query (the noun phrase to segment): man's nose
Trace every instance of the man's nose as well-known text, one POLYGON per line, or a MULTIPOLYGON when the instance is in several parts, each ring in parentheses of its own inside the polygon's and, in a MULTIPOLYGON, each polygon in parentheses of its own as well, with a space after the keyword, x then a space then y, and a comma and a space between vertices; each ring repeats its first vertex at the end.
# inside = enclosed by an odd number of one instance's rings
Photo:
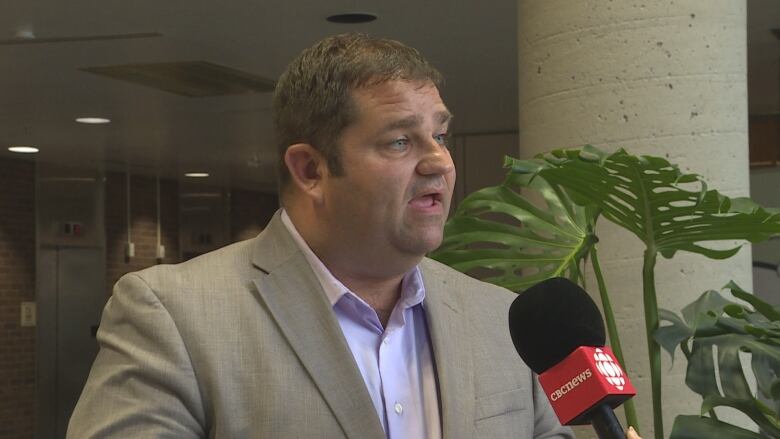
POLYGON ((417 168, 418 173, 422 175, 442 175, 450 173, 454 170, 454 163, 447 147, 431 139, 431 140, 419 162, 417 168))

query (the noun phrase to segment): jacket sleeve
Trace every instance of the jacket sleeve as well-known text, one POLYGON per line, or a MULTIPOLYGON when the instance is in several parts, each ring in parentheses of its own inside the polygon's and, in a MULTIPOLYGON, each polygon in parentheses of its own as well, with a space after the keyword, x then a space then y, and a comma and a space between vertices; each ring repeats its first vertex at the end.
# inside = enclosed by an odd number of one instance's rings
POLYGON ((149 285, 138 274, 130 274, 123 277, 115 286, 113 295, 105 307, 97 337, 100 348, 86 384, 69 423, 67 437, 72 439, 141 437, 150 438, 194 438, 205 437, 205 417, 203 405, 192 364, 185 345, 169 312, 149 285))
POLYGON ((546 439, 550 438, 563 439, 575 439, 575 435, 570 428, 561 425, 544 391, 539 384, 537 375, 534 372, 533 377, 534 420, 534 439, 546 439))

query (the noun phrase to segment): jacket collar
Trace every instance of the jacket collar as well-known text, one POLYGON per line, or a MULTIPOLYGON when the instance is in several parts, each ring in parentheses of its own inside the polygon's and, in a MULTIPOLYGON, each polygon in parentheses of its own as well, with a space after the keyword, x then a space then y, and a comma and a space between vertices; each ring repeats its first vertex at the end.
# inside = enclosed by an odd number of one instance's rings
POLYGON ((475 398, 474 375, 471 344, 473 335, 469 326, 469 319, 462 306, 461 287, 452 281, 452 273, 439 264, 426 258, 420 263, 426 291, 424 306, 434 355, 439 386, 440 413, 442 420, 442 433, 444 438, 470 438, 477 437, 474 427, 474 404, 475 398))
POLYGON ((281 221, 278 211, 263 232, 256 238, 252 253, 252 263, 267 275, 256 276, 253 280, 258 298, 266 307, 326 401, 348 438, 353 439, 384 439, 385 435, 368 392, 330 305, 320 285, 306 260, 281 221))

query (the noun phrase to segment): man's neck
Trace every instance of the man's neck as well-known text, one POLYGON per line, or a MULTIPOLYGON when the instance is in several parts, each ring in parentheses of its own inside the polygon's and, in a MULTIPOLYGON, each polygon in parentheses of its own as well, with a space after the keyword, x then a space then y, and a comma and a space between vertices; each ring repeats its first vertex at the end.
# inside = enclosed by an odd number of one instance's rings
POLYGON ((332 242, 320 240, 316 238, 330 235, 320 231, 316 231, 318 224, 307 220, 314 215, 298 215, 291 209, 286 207, 287 213, 296 230, 304 241, 316 256, 335 278, 374 309, 382 325, 386 327, 389 318, 401 294, 401 287, 405 272, 397 267, 391 271, 387 261, 373 268, 365 266, 370 258, 362 258, 352 248, 333 248, 332 242))
POLYGON ((388 278, 378 278, 354 277, 331 270, 332 274, 350 290, 374 309, 383 327, 386 327, 390 317, 401 295, 403 276, 395 276, 388 278))

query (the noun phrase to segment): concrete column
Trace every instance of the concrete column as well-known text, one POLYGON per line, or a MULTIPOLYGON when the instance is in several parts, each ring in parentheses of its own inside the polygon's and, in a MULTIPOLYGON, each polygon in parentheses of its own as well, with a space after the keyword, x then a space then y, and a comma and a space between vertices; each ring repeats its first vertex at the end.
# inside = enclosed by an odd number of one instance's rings
MULTIPOLYGON (((583 0, 519 0, 519 132, 520 156, 526 158, 554 148, 575 147, 588 143, 610 150, 623 147, 632 153, 664 156, 685 171, 702 174, 712 187, 732 197, 749 194, 747 131, 746 50, 746 2, 738 0, 645 0, 641 1, 583 0)), ((601 221, 599 251, 615 310, 630 375, 639 392, 636 401, 644 439, 654 436, 642 299, 641 274, 643 244, 628 233, 601 221)), ((680 254, 671 261, 660 258, 655 272, 659 306, 676 311, 708 289, 720 289, 730 278, 750 289, 750 253, 748 247, 727 262, 716 262, 697 255, 680 254)), ((668 437, 676 414, 699 414, 700 399, 684 385, 685 361, 679 353, 673 368, 666 353, 663 360, 664 437, 668 437)), ((581 437, 591 437, 583 429, 581 437)), ((727 417, 729 421, 750 425, 727 417)))

